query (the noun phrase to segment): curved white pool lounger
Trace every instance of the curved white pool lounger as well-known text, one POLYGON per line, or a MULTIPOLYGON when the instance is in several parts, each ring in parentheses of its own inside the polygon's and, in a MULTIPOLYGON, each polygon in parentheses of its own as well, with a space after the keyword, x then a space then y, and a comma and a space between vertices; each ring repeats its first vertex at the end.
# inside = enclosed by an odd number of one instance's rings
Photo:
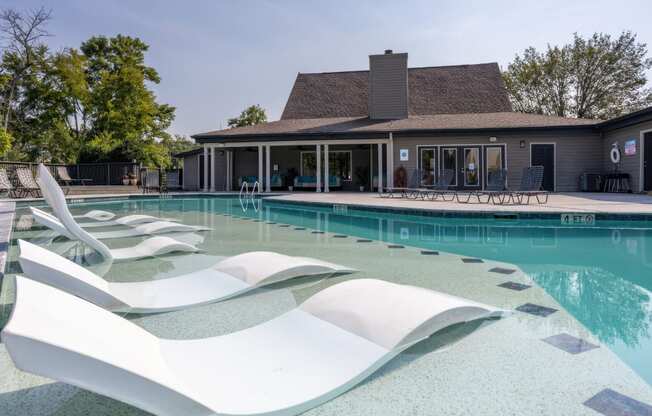
POLYGON ((161 218, 149 215, 139 214, 133 214, 115 218, 116 214, 108 211, 100 210, 92 210, 84 214, 72 216, 76 219, 88 219, 95 220, 92 222, 79 223, 81 227, 102 227, 114 225, 122 225, 129 226, 158 221, 168 221, 175 222, 178 220, 167 218, 161 218))
POLYGON ((421 288, 400 285, 372 279, 350 280, 322 290, 291 311, 262 324, 230 334, 210 338, 187 340, 160 339, 127 320, 89 302, 46 285, 18 276, 16 302, 9 322, 2 331, 2 338, 13 361, 19 369, 80 387, 127 403, 157 415, 296 415, 331 399, 354 387, 402 351, 447 326, 472 320, 502 315, 503 311, 493 307, 421 288))
POLYGON ((56 217, 67 231, 69 236, 81 241, 100 253, 104 258, 116 261, 131 260, 140 258, 156 256, 178 251, 187 252, 195 252, 199 250, 194 246, 168 237, 158 236, 149 238, 132 247, 117 249, 110 249, 103 243, 82 228, 77 224, 69 210, 62 190, 43 163, 38 165, 39 177, 38 181, 43 197, 52 209, 56 217))
MULTIPOLYGON (((146 235, 151 235, 176 232, 184 232, 207 231, 212 230, 209 228, 182 224, 174 222, 162 221, 155 221, 157 222, 144 223, 128 229, 90 233, 96 238, 101 240, 106 239, 136 237, 146 235)), ((70 239, 77 239, 69 233, 61 222, 53 215, 34 207, 30 207, 31 212, 36 222, 70 239)))
POLYGON ((25 276, 75 295, 112 311, 143 313, 154 313, 181 309, 202 304, 217 302, 275 283, 303 276, 352 273, 356 271, 346 267, 314 259, 288 256, 271 252, 251 252, 226 258, 209 268, 171 278, 134 282, 108 282, 89 270, 48 250, 19 239, 20 256, 19 261, 25 276))

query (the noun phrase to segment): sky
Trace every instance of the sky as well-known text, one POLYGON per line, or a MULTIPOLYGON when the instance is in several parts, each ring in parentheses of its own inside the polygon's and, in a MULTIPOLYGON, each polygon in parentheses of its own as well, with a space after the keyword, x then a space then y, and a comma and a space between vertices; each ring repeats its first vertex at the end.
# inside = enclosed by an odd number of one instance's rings
POLYGON ((226 120, 237 115, 249 105, 258 104, 265 108, 271 121, 279 118, 298 72, 318 72, 368 69, 368 54, 382 53, 386 49, 408 53, 409 67, 467 64, 494 62, 505 68, 515 55, 531 45, 541 50, 548 44, 559 45, 569 42, 574 31, 586 37, 597 31, 616 35, 626 30, 636 33, 640 42, 647 43, 652 51, 652 1, 575 1, 571 0, 519 1, 394 1, 304 1, 140 0, 67 0, 47 1, 25 0, 0 0, 0 8, 31 9, 43 6, 52 9, 53 19, 47 28, 53 36, 47 39, 51 48, 77 47, 90 36, 123 34, 138 37, 150 46, 145 61, 161 75, 161 84, 151 86, 160 101, 176 107, 176 118, 169 130, 173 134, 189 135, 226 127, 226 120))

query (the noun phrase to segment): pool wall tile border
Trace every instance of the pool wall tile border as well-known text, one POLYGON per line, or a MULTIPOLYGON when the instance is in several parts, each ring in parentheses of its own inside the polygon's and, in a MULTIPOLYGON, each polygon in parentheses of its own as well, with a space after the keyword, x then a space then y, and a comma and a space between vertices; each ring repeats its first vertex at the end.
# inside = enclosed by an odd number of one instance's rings
MULTIPOLYGON (((307 205, 314 206, 318 206, 326 208, 340 207, 346 205, 348 213, 354 212, 358 210, 393 214, 443 218, 467 218, 490 219, 501 221, 531 220, 535 219, 560 220, 560 215, 568 212, 537 212, 515 211, 461 211, 426 209, 369 205, 363 204, 341 204, 326 202, 283 200, 268 199, 276 195, 265 195, 261 197, 269 204, 305 206, 307 205)), ((582 214, 593 214, 596 221, 652 221, 652 214, 634 213, 602 213, 582 212, 582 214)))
MULTIPOLYGON (((336 206, 346 205, 349 211, 362 210, 386 213, 430 217, 451 218, 484 218, 502 221, 509 221, 539 219, 560 219, 560 215, 566 212, 490 211, 459 211, 382 206, 360 204, 342 204, 327 202, 280 200, 268 199, 284 195, 279 192, 255 196, 264 199, 269 203, 282 205, 313 206, 319 206, 330 209, 336 206)), ((147 194, 138 194, 120 195, 68 197, 68 201, 72 204, 150 199, 157 200, 192 198, 210 198, 225 199, 237 197, 238 193, 196 193, 147 194)), ((583 212, 583 214, 594 214, 596 221, 652 221, 652 214, 634 213, 599 213, 583 212)), ((44 204, 43 199, 15 200, 17 209, 37 204, 44 204)), ((15 201, 0 201, 0 203, 13 202, 15 201)))

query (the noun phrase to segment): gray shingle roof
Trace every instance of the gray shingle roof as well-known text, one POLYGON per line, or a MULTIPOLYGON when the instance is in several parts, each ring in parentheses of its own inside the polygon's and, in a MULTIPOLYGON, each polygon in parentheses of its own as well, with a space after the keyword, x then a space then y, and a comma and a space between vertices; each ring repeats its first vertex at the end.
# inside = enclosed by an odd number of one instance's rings
POLYGON ((424 130, 441 130, 496 129, 589 126, 598 125, 602 120, 596 120, 569 118, 512 112, 445 114, 411 116, 405 119, 393 120, 371 120, 366 117, 315 118, 309 119, 284 119, 252 126, 214 131, 195 135, 194 139, 233 139, 239 137, 262 135, 300 135, 385 132, 394 132, 424 130))
MULTIPOLYGON (((512 110, 497 63, 416 68, 408 68, 409 108, 410 115, 504 112, 512 110)), ((364 117, 368 115, 368 83, 369 71, 353 71, 349 72, 315 73, 302 73, 298 74, 284 110, 281 119, 333 118, 338 117, 364 117)))

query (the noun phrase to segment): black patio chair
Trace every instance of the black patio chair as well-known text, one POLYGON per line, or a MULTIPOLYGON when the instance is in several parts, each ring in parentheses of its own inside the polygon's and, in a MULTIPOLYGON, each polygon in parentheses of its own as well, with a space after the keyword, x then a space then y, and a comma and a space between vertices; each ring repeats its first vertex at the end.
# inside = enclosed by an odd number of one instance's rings
POLYGON ((17 196, 16 189, 12 184, 5 168, 0 168, 0 192, 6 192, 8 197, 13 198, 17 196))
POLYGON ((409 180, 407 187, 385 187, 384 190, 385 190, 384 195, 381 192, 381 196, 386 197, 393 198, 397 195, 402 198, 414 198, 418 197, 420 189, 418 185, 421 179, 421 175, 419 170, 415 169, 412 173, 409 180))
POLYGON ((549 192, 542 188, 544 171, 544 166, 533 166, 524 168, 521 183, 518 189, 506 191, 506 194, 501 203, 511 202, 509 203, 523 204, 523 201, 526 201, 526 205, 530 203, 530 198, 534 196, 539 204, 546 204, 548 200, 549 192))
POLYGON ((451 202, 457 197, 457 191, 450 189, 452 183, 455 176, 455 171, 450 169, 444 169, 440 172, 439 176, 433 185, 424 187, 420 191, 423 199, 429 198, 432 201, 437 201, 441 197, 442 201, 451 202), (450 194, 450 199, 445 198, 450 194))
POLYGON ((73 184, 79 182, 83 187, 88 182, 92 182, 92 179, 75 179, 71 178, 66 167, 64 166, 57 166, 56 171, 57 169, 57 176, 59 177, 59 181, 69 187, 71 183, 73 184))
POLYGON ((497 200, 500 205, 506 196, 505 189, 506 191, 507 169, 496 169, 488 172, 487 179, 487 183, 484 190, 471 191, 457 194, 457 201, 461 203, 470 203, 472 198, 476 198, 478 203, 487 203, 491 202, 495 204, 497 200), (464 201, 461 197, 461 195, 466 195, 467 197, 464 201), (484 201, 480 198, 486 197, 488 198, 484 201))
POLYGON ((40 188, 35 179, 31 169, 28 167, 16 167, 15 172, 16 177, 18 182, 18 186, 16 188, 16 195, 21 198, 32 196, 37 198, 41 196, 40 188))

